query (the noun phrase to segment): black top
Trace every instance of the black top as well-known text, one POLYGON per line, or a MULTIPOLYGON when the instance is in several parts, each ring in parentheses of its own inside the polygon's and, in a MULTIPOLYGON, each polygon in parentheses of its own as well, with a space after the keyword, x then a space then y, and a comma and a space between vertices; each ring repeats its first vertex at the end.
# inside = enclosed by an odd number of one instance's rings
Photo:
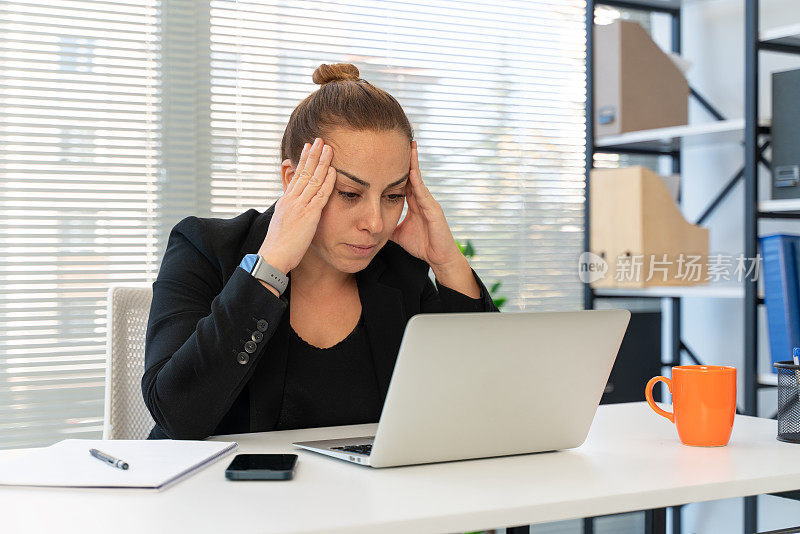
POLYGON ((373 361, 363 324, 363 312, 355 329, 344 339, 332 347, 318 348, 305 341, 289 326, 288 358, 284 393, 279 419, 276 430, 372 423, 378 422, 382 406, 373 361))

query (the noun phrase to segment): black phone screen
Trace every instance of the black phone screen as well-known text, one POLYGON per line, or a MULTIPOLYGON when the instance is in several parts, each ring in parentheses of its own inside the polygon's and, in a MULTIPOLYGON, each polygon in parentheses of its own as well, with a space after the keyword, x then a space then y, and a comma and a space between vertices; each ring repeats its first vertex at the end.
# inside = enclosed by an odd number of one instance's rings
POLYGON ((297 454, 237 454, 227 469, 233 471, 261 470, 282 471, 290 471, 294 468, 297 458, 297 454))

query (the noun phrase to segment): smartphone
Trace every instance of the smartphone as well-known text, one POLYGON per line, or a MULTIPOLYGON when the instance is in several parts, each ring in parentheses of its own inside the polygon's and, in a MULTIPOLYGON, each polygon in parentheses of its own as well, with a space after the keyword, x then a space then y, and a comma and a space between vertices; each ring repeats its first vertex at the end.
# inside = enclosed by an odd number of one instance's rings
POLYGON ((227 468, 225 474, 226 478, 232 480, 282 480, 291 479, 297 459, 297 454, 237 454, 227 468))

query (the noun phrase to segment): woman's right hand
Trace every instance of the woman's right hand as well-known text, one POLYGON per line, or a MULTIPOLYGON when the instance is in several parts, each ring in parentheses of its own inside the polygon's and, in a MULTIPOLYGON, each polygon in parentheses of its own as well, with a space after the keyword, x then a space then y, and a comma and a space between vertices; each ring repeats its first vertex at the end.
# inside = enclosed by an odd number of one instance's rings
POLYGON ((336 170, 330 166, 333 155, 333 148, 317 137, 313 145, 305 144, 293 176, 282 197, 277 201, 267 234, 258 252, 266 262, 286 274, 299 264, 306 252, 316 232, 322 210, 328 201, 336 179, 336 170))

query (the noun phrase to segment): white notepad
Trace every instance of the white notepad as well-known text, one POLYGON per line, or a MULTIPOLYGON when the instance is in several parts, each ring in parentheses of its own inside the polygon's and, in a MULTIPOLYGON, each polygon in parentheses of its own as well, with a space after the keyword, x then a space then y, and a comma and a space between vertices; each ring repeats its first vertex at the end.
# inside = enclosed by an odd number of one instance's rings
POLYGON ((237 442, 178 440, 101 440, 67 439, 50 446, 34 450, 22 456, 0 462, 0 485, 12 485, 105 488, 136 488, 160 490, 167 486, 196 472, 238 448, 237 442), (127 462, 130 467, 126 470, 116 468, 90 455, 89 448, 95 448, 102 452, 127 462))

